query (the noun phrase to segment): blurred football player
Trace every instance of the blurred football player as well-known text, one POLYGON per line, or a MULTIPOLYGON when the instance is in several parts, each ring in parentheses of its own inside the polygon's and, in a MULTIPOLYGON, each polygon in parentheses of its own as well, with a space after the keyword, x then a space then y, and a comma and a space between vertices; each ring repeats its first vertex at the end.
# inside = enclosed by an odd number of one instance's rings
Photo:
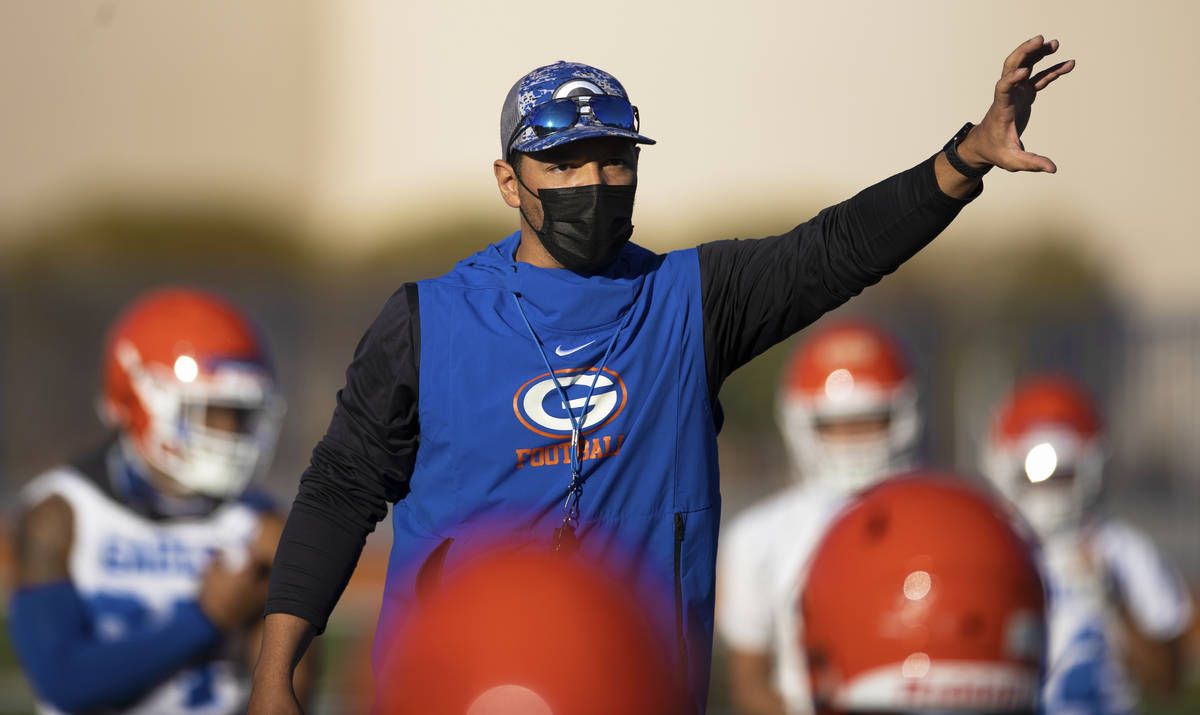
POLYGON ((955 476, 917 473, 887 480, 861 494, 837 517, 814 552, 797 606, 806 628, 797 635, 805 654, 814 707, 817 713, 1031 713, 1036 710, 1045 650, 1045 594, 1030 541, 1018 532, 1004 506, 955 476))
MULTIPOLYGON (((147 295, 128 308, 111 329, 105 350, 100 412, 116 434, 96 452, 37 477, 22 491, 24 510, 18 532, 17 583, 8 623, 18 656, 43 712, 230 713, 244 710, 249 691, 249 667, 256 658, 269 569, 283 522, 248 485, 270 460, 283 408, 264 349, 248 321, 236 308, 212 296, 186 289, 165 289, 147 295)), ((301 674, 300 692, 307 691, 307 665, 301 674)))
POLYGON ((1040 536, 1050 590, 1050 665, 1045 697, 1048 713, 1104 713, 1132 711, 1136 700, 1135 683, 1163 693, 1175 689, 1181 676, 1181 639, 1191 622, 1193 605, 1179 575, 1166 563, 1150 540, 1132 527, 1103 517, 1097 508, 1103 485, 1105 446, 1100 419, 1087 393, 1064 376, 1035 376, 1018 385, 997 410, 984 457, 984 471, 996 488, 1011 500, 1040 536))
POLYGON ((810 712, 811 703, 795 638, 796 578, 828 522, 851 493, 911 465, 920 426, 915 389, 908 364, 896 343, 879 329, 862 321, 846 321, 827 326, 796 350, 785 367, 778 406, 778 419, 797 483, 742 513, 721 536, 718 579, 717 623, 729 651, 728 660, 732 699, 739 712, 749 715, 810 712))
POLYGON ((666 715, 688 711, 683 692, 667 658, 670 648, 654 630, 648 613, 655 609, 606 569, 579 553, 565 555, 541 546, 494 548, 466 558, 452 573, 432 575, 427 565, 418 581, 420 608, 406 632, 388 637, 374 711, 386 715, 666 715))

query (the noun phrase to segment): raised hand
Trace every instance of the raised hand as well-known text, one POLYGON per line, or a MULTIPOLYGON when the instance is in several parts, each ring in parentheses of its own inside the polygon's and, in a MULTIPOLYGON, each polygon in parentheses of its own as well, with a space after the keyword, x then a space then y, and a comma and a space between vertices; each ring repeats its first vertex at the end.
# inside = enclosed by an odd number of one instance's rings
POLYGON ((1059 77, 1072 71, 1076 65, 1073 59, 1057 63, 1034 74, 1033 69, 1035 64, 1058 50, 1059 40, 1046 41, 1039 35, 1021 44, 1005 59, 1001 79, 996 83, 993 102, 984 117, 959 146, 959 155, 971 165, 993 164, 1009 171, 1036 171, 1053 173, 1058 169, 1050 158, 1026 151, 1020 137, 1028 123, 1032 105, 1038 93, 1059 77))

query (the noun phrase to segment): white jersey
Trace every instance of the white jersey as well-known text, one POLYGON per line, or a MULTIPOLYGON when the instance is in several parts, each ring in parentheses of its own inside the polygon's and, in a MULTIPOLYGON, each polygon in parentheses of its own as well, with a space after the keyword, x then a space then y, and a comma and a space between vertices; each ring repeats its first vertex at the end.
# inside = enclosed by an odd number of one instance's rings
POLYGON ((1123 603, 1137 629, 1146 637, 1166 641, 1184 633, 1192 620, 1192 603, 1179 575, 1168 566, 1149 539, 1129 526, 1114 522, 1100 522, 1085 530, 1044 542, 1042 556, 1049 595, 1049 647, 1047 677, 1043 693, 1044 711, 1050 715, 1102 715, 1133 712, 1137 694, 1121 660, 1121 647, 1110 604, 1114 595, 1123 603))
POLYGON ((801 484, 789 488, 744 511, 723 531, 719 545, 716 612, 719 633, 731 648, 772 655, 774 683, 789 713, 812 713, 812 707, 805 660, 800 648, 801 624, 795 613, 804 570, 825 529, 847 501, 845 494, 811 484, 801 484))
MULTIPOLYGON (((168 617, 178 601, 195 601, 202 575, 213 554, 220 553, 233 568, 248 559, 247 547, 258 532, 259 514, 247 504, 228 502, 206 517, 154 520, 138 514, 107 494, 96 482, 72 468, 63 467, 44 474, 32 481, 23 492, 24 501, 30 506, 56 495, 67 501, 73 514, 73 540, 69 561, 70 580, 83 601, 97 638, 115 640, 127 632, 168 617)), ((179 671, 122 712, 134 715, 183 714, 212 715, 244 711, 250 690, 241 639, 225 639, 213 659, 179 671)), ((38 703, 41 713, 58 713, 48 703, 38 703)))

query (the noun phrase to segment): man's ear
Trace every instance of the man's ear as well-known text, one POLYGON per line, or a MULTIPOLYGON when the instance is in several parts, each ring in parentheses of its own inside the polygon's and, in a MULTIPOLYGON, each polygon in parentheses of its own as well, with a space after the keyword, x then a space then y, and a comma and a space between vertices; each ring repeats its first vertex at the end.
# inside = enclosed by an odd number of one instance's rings
POLYGON ((512 208, 519 208, 520 204, 517 175, 514 169, 506 160, 496 160, 493 166, 498 188, 505 203, 512 208))

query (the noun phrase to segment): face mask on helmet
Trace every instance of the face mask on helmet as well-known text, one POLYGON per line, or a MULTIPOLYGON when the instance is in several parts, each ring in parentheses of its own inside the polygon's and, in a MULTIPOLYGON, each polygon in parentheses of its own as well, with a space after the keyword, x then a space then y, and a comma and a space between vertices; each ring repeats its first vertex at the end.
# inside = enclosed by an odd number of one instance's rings
POLYGON ((1102 488, 1103 457, 1097 440, 1084 438, 1072 429, 1050 425, 1034 429, 1015 440, 997 440, 989 447, 984 459, 983 471, 996 488, 1013 503, 1034 529, 1044 538, 1077 529, 1100 496, 1102 488))
POLYGON ((847 322, 826 329, 794 354, 788 366, 778 408, 779 425, 797 478, 842 492, 858 490, 886 476, 910 468, 920 427, 916 393, 909 379, 909 371, 897 346, 879 330, 863 323, 847 322))
POLYGON ((988 445, 983 454, 982 470, 997 490, 1010 500, 1042 538, 1051 538, 1078 528, 1101 496, 1104 458, 1098 419, 1088 397, 1073 383, 1059 377, 1035 377, 1017 386, 1009 400, 998 409, 988 445))
POLYGON ((139 302, 116 328, 110 342, 102 410, 105 417, 122 431, 126 444, 133 448, 142 462, 171 479, 182 491, 219 498, 235 497, 267 465, 272 455, 284 406, 262 352, 248 324, 233 308, 210 297, 188 291, 165 291, 139 302))
POLYGON ((129 375, 132 390, 142 405, 146 416, 144 427, 133 435, 133 442, 146 463, 164 473, 185 490, 215 497, 229 497, 237 494, 269 463, 277 436, 283 405, 268 374, 261 367, 231 362, 200 371, 197 361, 189 355, 182 355, 171 369, 142 362, 132 344, 118 346, 118 356, 129 375))
POLYGON ((824 404, 792 399, 784 401, 780 407, 780 421, 785 441, 800 478, 840 491, 848 492, 863 488, 886 476, 911 466, 913 450, 919 430, 915 394, 906 386, 889 395, 877 394, 870 409, 847 413, 824 404))

